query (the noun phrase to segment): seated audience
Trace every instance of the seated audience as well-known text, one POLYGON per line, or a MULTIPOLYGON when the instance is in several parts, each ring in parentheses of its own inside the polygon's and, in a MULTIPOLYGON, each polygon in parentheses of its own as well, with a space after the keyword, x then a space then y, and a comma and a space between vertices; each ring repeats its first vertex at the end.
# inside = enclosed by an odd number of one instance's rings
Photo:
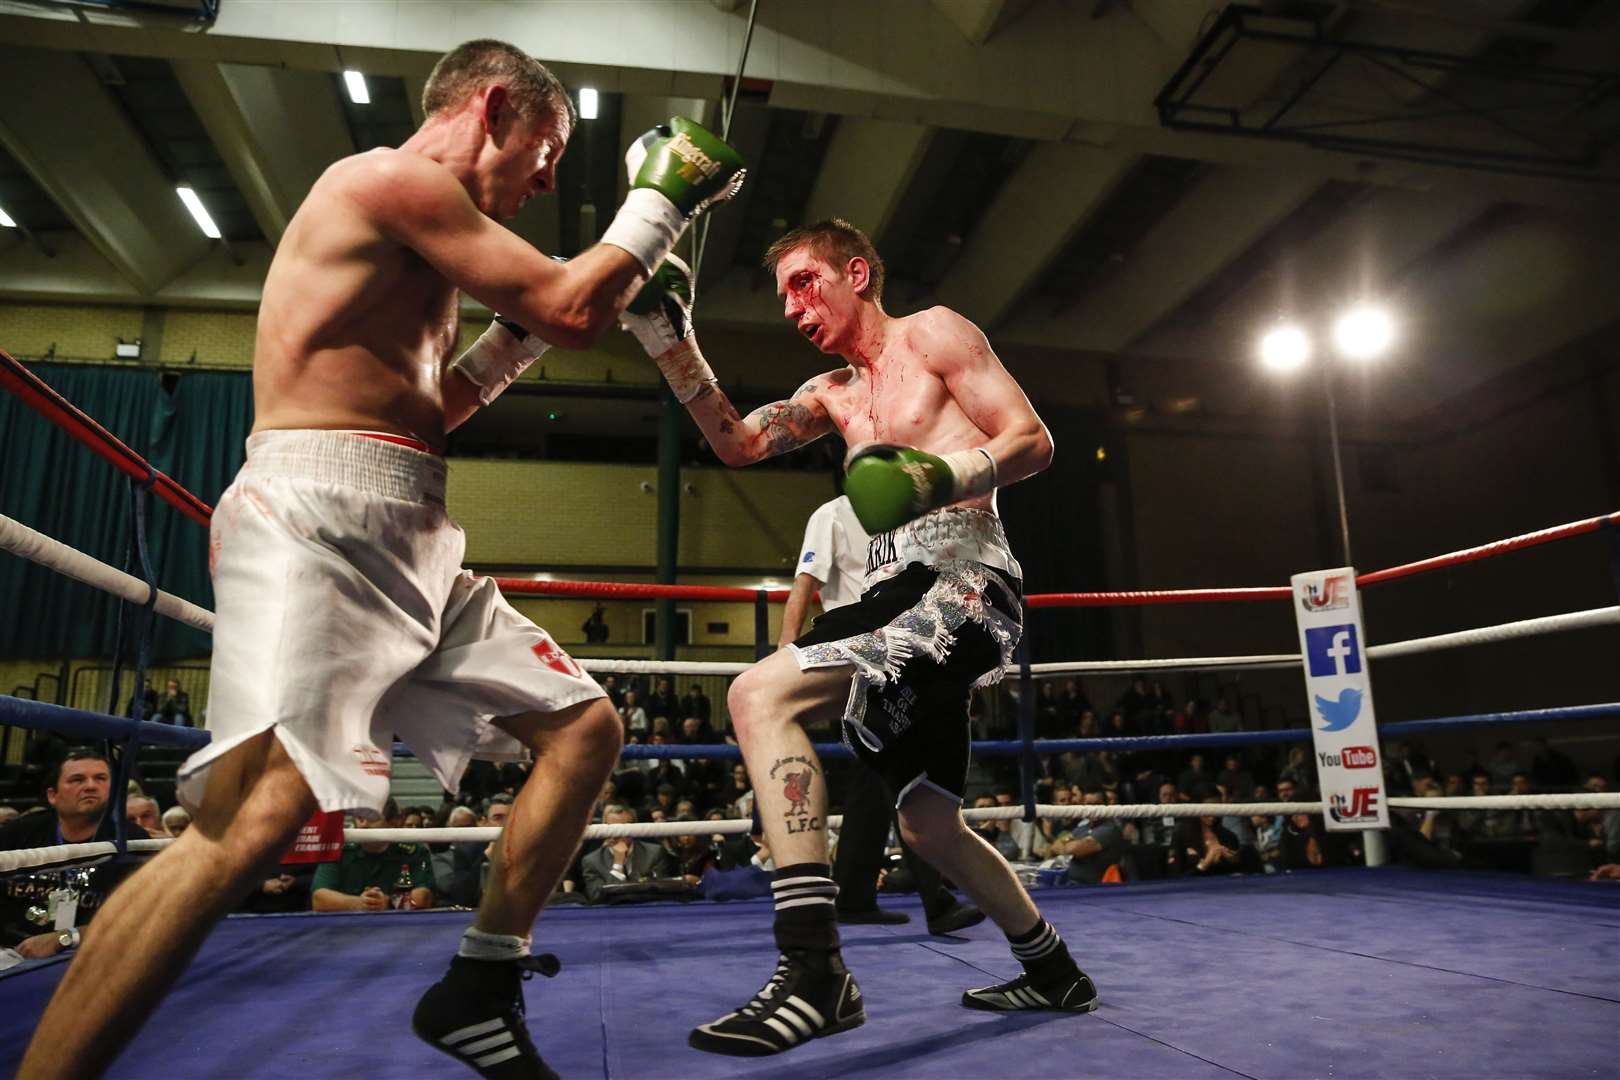
MULTIPOLYGON (((44 847, 115 839, 116 822, 108 810, 113 772, 107 757, 99 750, 83 747, 69 750, 50 776, 45 792, 49 810, 22 815, 0 826, 0 851, 44 847)), ((12 948, 26 960, 49 957, 77 944, 77 928, 89 923, 110 892, 134 869, 129 865, 103 865, 73 871, 73 878, 82 880, 71 931, 57 931, 49 921, 42 923, 29 917, 30 909, 47 909, 50 894, 63 886, 67 879, 58 871, 0 879, 0 948, 12 948)), ((129 839, 146 839, 148 834, 136 824, 126 826, 129 839)))
MULTIPOLYGON (((1068 855, 1067 880, 1077 884, 1099 884, 1109 877, 1109 870, 1123 864, 1127 850, 1122 827, 1117 820, 1077 818, 1071 823, 1068 838, 1048 850, 1053 855, 1068 855)), ((1081 805, 1099 806, 1104 804, 1103 792, 1096 787, 1082 790, 1081 805)))
POLYGON ((165 831, 169 836, 177 838, 190 826, 192 819, 188 811, 182 806, 174 806, 163 812, 161 820, 165 831))
POLYGON ((126 799, 126 818, 130 823, 139 827, 151 838, 162 838, 170 836, 164 827, 157 801, 148 796, 136 795, 126 799))
MULTIPOLYGON (((673 877, 673 866, 669 853, 656 843, 628 838, 619 838, 606 841, 598 848, 584 857, 582 869, 586 899, 594 904, 602 899, 604 886, 673 877)), ((615 804, 604 811, 603 824, 625 824, 637 821, 636 811, 626 806, 615 804)))
MULTIPOLYGON (((321 864, 316 871, 311 889, 312 911, 323 912, 357 910, 422 909, 434 907, 433 871, 430 854, 426 844, 347 843, 339 861, 321 864)), ((376 820, 356 819, 348 827, 356 831, 387 827, 386 822, 399 816, 397 805, 390 799, 381 818, 376 820)))

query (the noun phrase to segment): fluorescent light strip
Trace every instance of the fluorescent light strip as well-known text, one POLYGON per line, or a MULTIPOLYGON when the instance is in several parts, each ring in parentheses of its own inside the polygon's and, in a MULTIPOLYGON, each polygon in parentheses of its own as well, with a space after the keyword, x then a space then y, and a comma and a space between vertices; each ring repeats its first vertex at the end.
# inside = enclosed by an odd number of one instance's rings
POLYGON ((176 187, 177 193, 197 223, 202 232, 208 237, 214 239, 221 239, 221 233, 193 189, 185 186, 176 187))
POLYGON ((356 104, 364 105, 370 103, 369 91, 363 73, 356 70, 346 70, 343 74, 344 79, 351 101, 356 104))
POLYGON ((581 88, 579 92, 579 115, 581 119, 596 119, 598 115, 598 92, 592 88, 581 88))
POLYGON ((0 227, 11 228, 15 228, 17 223, 2 209, 0 209, 0 227))

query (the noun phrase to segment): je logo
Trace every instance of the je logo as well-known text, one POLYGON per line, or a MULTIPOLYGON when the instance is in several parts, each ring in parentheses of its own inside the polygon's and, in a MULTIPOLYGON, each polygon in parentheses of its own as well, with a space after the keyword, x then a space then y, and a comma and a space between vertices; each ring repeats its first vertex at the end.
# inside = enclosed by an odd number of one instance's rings
POLYGON ((1360 822, 1378 819, 1378 787, 1357 787, 1352 790, 1349 797, 1336 793, 1331 796, 1329 812, 1335 822, 1360 822))
POLYGON ((804 554, 801 560, 802 563, 809 563, 814 560, 815 552, 812 550, 807 550, 804 554))
POLYGON ((1362 664, 1356 629, 1352 623, 1305 629, 1305 639, 1309 670, 1311 676, 1340 676, 1362 672, 1362 664))
POLYGON ((1316 707, 1324 722, 1324 726, 1318 730, 1325 732, 1337 732, 1349 727, 1359 716, 1364 695, 1362 690, 1351 688, 1346 688, 1341 691, 1337 700, 1325 698, 1320 695, 1315 695, 1314 699, 1316 707))
POLYGON ((1299 599, 1302 607, 1307 613, 1348 608, 1349 580, 1347 574, 1333 574, 1325 577, 1318 582, 1305 582, 1302 587, 1299 599))

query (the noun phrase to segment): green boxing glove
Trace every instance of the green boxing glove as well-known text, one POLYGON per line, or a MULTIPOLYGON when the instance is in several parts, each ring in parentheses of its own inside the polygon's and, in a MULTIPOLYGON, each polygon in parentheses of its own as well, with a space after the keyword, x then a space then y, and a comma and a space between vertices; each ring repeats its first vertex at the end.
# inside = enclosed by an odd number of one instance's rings
POLYGON ((995 489, 995 462, 983 447, 938 456, 912 447, 886 443, 866 443, 851 448, 845 460, 845 492, 864 529, 872 534, 890 531, 936 508, 986 494, 995 489))
POLYGON ((733 197, 742 185, 746 172, 741 156, 720 138, 690 119, 676 116, 645 133, 632 144, 625 155, 631 189, 618 215, 603 234, 602 242, 623 248, 638 260, 649 275, 662 263, 687 225, 713 203, 733 197))

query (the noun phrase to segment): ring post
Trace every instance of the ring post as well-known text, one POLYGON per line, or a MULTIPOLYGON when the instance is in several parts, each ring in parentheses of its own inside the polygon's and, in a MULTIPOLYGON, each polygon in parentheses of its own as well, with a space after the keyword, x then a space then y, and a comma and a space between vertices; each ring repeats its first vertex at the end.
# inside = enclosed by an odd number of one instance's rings
MULTIPOLYGON (((1035 787, 1037 760, 1034 747, 1035 731, 1035 696, 1029 651, 1029 640, 1027 632, 1020 636, 1016 656, 1019 669, 1020 695, 1018 722, 1021 742, 1020 763, 1021 788, 1023 797, 1023 822, 1036 821, 1036 792, 1035 787)), ((1027 628, 1029 615, 1027 602, 1020 600, 1025 628, 1027 628)))
MULTIPOLYGON (((155 620, 155 606, 159 591, 146 537, 146 499, 156 477, 149 472, 146 481, 131 479, 130 484, 131 515, 134 553, 143 579, 148 587, 148 595, 137 618, 132 619, 135 660, 133 702, 131 717, 136 723, 124 741, 114 775, 113 798, 124 799, 139 755, 139 725, 144 719, 144 692, 155 620)), ((114 842, 120 855, 126 852, 128 841, 127 816, 120 813, 114 815, 115 833, 114 842)))
POLYGON ((756 660, 764 660, 771 652, 769 637, 769 615, 768 592, 762 589, 755 592, 754 609, 756 660))

